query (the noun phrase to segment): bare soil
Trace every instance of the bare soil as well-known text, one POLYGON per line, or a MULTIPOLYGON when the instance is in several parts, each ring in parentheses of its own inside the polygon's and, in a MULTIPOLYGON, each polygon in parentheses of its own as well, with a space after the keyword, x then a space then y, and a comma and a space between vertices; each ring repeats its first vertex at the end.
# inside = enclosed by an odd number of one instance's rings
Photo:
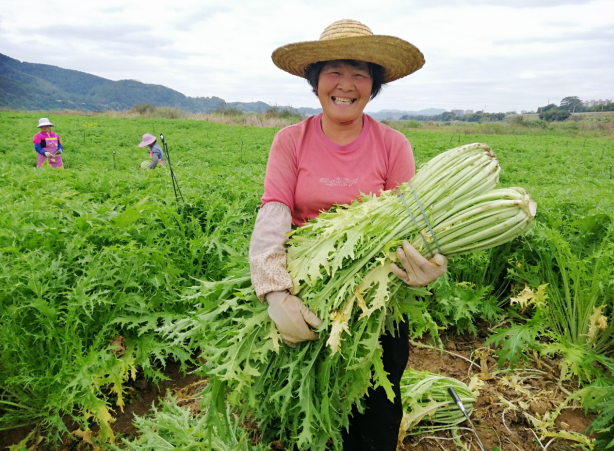
MULTIPOLYGON (((578 406, 567 406, 557 412, 569 393, 578 389, 573 383, 559 383, 558 362, 543 358, 535 358, 530 367, 513 370, 499 369, 495 358, 487 348, 483 348, 483 339, 471 336, 443 335, 445 351, 438 350, 422 342, 414 342, 408 365, 417 370, 427 371, 455 378, 469 384, 472 378, 480 385, 478 398, 474 404, 471 416, 475 432, 466 422, 460 425, 461 439, 470 450, 481 450, 475 435, 477 433, 488 451, 522 451, 569 450, 576 442, 541 435, 543 431, 534 425, 532 421, 545 421, 556 415, 553 427, 548 428, 549 433, 561 431, 583 433, 592 421, 578 406)), ((206 381, 193 374, 183 374, 177 365, 169 364, 165 373, 170 379, 156 384, 139 378, 129 386, 124 412, 116 412, 113 428, 118 437, 136 435, 137 431, 132 423, 134 415, 144 415, 157 405, 158 400, 170 390, 181 400, 180 404, 196 413, 200 408, 199 402, 191 397, 201 392, 206 381)), ((404 440, 401 450, 423 451, 460 450, 448 433, 439 432, 434 434, 408 435, 404 440)), ((7 449, 25 439, 33 428, 24 427, 0 432, 0 449, 7 449)), ((59 449, 66 451, 95 449, 85 439, 75 441, 69 437, 59 449)), ((52 449, 44 440, 37 444, 28 441, 27 451, 47 451, 52 449)), ((257 441, 260 436, 254 423, 245 425, 253 430, 253 438, 257 441)), ((271 448, 278 450, 284 448, 275 442, 271 448)))
MULTIPOLYGON (((476 379, 480 385, 478 398, 473 407, 471 418, 475 431, 466 422, 462 424, 462 441, 471 450, 480 450, 476 432, 487 450, 520 451, 569 450, 576 442, 541 435, 546 432, 553 433, 563 431, 567 432, 584 433, 593 419, 586 415, 578 405, 566 406, 557 411, 563 405, 568 394, 579 389, 573 382, 560 383, 559 362, 536 356, 530 366, 511 370, 498 368, 496 357, 490 349, 484 348, 482 339, 469 336, 444 336, 445 352, 436 350, 421 343, 414 343, 408 364, 414 369, 431 372, 455 378, 469 385, 472 378, 476 379), (553 427, 541 429, 534 424, 556 417, 553 427)), ((402 450, 428 451, 455 450, 461 449, 452 440, 450 434, 439 433, 405 437, 402 450)))

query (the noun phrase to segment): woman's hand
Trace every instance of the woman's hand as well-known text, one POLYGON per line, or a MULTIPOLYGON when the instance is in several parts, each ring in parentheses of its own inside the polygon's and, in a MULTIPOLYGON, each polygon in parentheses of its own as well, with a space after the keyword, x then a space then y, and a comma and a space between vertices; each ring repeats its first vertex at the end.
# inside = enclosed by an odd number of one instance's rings
POLYGON ((47 157, 50 158, 54 156, 54 155, 49 152, 45 152, 44 154, 46 158, 47 157))
POLYGON ((396 254, 405 271, 394 263, 390 264, 393 273, 411 287, 423 287, 433 282, 446 272, 447 268, 447 261, 446 257, 440 254, 436 254, 432 259, 428 260, 423 257, 409 242, 404 241, 402 246, 397 249, 396 254))
POLYGON ((285 344, 291 347, 295 347, 297 343, 309 340, 316 340, 319 336, 311 330, 309 325, 316 328, 321 326, 322 322, 316 315, 307 308, 299 298, 284 291, 269 292, 265 297, 268 304, 268 314, 275 324, 282 337, 285 344))

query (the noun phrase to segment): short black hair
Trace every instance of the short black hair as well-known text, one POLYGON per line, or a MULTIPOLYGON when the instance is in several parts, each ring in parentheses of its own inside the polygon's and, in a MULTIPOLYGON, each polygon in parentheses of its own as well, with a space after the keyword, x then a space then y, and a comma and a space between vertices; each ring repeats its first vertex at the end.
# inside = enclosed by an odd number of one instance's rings
MULTIPOLYGON (((382 88, 387 83, 385 79, 385 71, 383 67, 375 63, 367 62, 369 73, 373 80, 372 89, 370 98, 373 99, 378 95, 382 88)), ((310 64, 305 70, 304 75, 307 81, 311 86, 314 93, 317 95, 317 88, 320 74, 323 68, 329 61, 320 61, 310 64)), ((351 59, 344 59, 340 60, 334 60, 352 65, 354 67, 358 67, 360 63, 359 61, 351 59)))

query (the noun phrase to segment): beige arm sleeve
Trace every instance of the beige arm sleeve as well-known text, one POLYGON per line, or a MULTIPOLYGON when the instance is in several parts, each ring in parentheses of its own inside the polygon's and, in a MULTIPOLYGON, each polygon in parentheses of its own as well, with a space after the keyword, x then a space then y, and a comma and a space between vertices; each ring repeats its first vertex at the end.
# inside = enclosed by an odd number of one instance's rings
POLYGON ((286 235, 291 229, 291 210, 284 204, 275 202, 265 203, 258 213, 250 242, 249 259, 252 285, 259 299, 263 301, 266 294, 272 291, 282 291, 287 290, 291 292, 293 287, 292 281, 286 269, 286 252, 285 245, 288 239, 286 235))

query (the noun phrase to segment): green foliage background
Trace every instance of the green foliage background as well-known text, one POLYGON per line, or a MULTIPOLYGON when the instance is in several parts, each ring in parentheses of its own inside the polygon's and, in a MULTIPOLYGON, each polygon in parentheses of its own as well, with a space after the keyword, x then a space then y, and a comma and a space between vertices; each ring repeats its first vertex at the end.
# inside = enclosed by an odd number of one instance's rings
MULTIPOLYGON (((199 280, 219 280, 246 267, 248 242, 259 203, 269 147, 277 129, 221 125, 201 121, 58 116, 50 117, 64 145, 65 170, 36 170, 32 140, 39 115, 0 112, 0 197, 0 410, 0 429, 41 422, 53 433, 65 431, 65 415, 71 416, 85 430, 93 421, 102 427, 102 438, 110 439, 109 410, 121 408, 124 383, 139 371, 154 380, 163 378, 162 369, 170 357, 186 364, 194 357, 190 348, 170 345, 156 330, 162 323, 185 317, 197 301, 185 300, 185 292, 199 280), (140 170, 138 164, 149 157, 147 151, 137 147, 142 133, 165 134, 173 164, 186 204, 182 209, 177 206, 168 169, 140 170), (123 356, 111 343, 118 334, 127 340, 123 356)), ((560 234, 560 249, 586 260, 587 271, 576 271, 579 288, 586 277, 595 279, 592 261, 600 259, 599 282, 588 295, 607 304, 606 315, 611 317, 613 274, 602 269, 614 267, 611 230, 614 200, 610 166, 614 161, 612 141, 550 136, 453 135, 415 130, 403 131, 413 144, 418 166, 449 147, 472 142, 487 142, 494 150, 502 165, 501 185, 526 187, 538 204, 538 232, 495 251, 454 259, 447 277, 422 307, 441 327, 454 327, 459 331, 475 331, 475 317, 491 321, 502 317, 507 300, 527 283, 534 289, 547 281, 543 271, 551 270, 550 284, 561 284, 559 261, 548 262, 542 255, 553 255, 551 229, 560 234), (512 260, 527 263, 527 272, 510 272, 512 260), (463 288, 455 282, 471 282, 463 288)), ((541 348, 538 339, 552 333, 517 312, 517 324, 527 327, 512 346, 503 330, 498 337, 505 353, 504 361, 520 361, 524 349, 541 348)), ((585 371, 596 360, 576 359, 570 370, 590 382, 596 375, 585 371)), ((587 355, 592 351, 571 340, 558 352, 587 355)), ((417 323, 415 333, 426 332, 427 323, 417 323)), ((611 352, 611 341, 603 341, 600 349, 611 352)))

